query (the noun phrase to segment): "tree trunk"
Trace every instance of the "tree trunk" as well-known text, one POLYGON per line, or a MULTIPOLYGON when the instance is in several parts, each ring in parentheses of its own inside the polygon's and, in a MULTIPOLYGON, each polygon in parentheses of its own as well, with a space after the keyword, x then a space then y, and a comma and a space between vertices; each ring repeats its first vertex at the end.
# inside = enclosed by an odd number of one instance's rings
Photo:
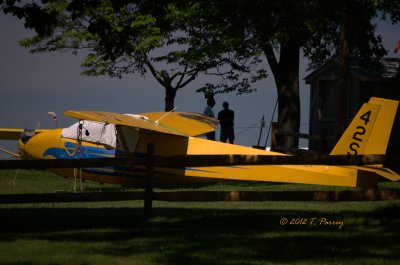
POLYGON ((171 86, 167 86, 169 87, 165 87, 165 109, 163 109, 167 112, 171 111, 175 108, 174 103, 176 95, 176 89, 171 86))
POLYGON ((299 133, 300 125, 300 109, 299 86, 299 67, 300 47, 296 44, 292 42, 289 42, 280 46, 280 60, 277 62, 271 46, 267 47, 264 49, 276 83, 278 98, 278 130, 288 135, 278 135, 277 140, 277 145, 288 148, 297 148, 299 140, 293 135, 299 133))

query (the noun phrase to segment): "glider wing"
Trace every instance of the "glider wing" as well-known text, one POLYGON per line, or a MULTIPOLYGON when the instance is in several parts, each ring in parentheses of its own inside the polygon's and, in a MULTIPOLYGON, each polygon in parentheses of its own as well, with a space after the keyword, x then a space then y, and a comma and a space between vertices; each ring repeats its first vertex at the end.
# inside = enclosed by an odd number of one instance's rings
POLYGON ((107 123, 111 123, 117 125, 133 127, 144 130, 154 131, 162 133, 188 137, 206 133, 206 132, 213 131, 217 125, 217 120, 199 114, 180 112, 174 113, 160 112, 146 113, 138 115, 122 114, 98 111, 68 111, 64 113, 67 116, 84 120, 94 121, 107 123))

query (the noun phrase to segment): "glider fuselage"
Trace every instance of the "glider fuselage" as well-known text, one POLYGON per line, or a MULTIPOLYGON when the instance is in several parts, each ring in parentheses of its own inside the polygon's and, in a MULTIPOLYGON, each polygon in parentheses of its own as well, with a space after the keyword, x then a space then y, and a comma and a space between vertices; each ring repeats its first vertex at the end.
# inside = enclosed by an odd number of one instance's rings
MULTIPOLYGON (((368 177, 372 182, 367 181, 366 173, 354 167, 327 166, 313 165, 261 165, 257 166, 228 166, 190 167, 179 168, 175 167, 155 167, 153 182, 157 184, 185 184, 226 180, 237 180, 283 182, 313 184, 356 187, 357 186, 370 186, 376 184, 377 179, 368 177)), ((231 154, 246 155, 285 155, 280 153, 256 149, 244 146, 234 145, 192 137, 184 137, 147 132, 140 135, 137 144, 136 150, 128 155, 135 157, 145 156, 148 143, 153 143, 155 147, 155 154, 161 156, 206 154, 215 155, 227 155, 231 154)), ((92 142, 82 141, 79 146, 77 140, 61 137, 61 130, 50 130, 32 137, 25 146, 26 155, 32 159, 63 159, 116 157, 125 155, 122 151, 103 144, 97 144, 92 142)), ((82 169, 82 178, 103 183, 107 183, 123 185, 135 185, 140 186, 144 185, 145 168, 141 166, 127 167, 113 166, 115 167, 87 168, 82 169)), ((74 169, 54 169, 53 171, 60 175, 70 177, 79 177, 74 169)))
MULTIPOLYGON (((68 116, 79 119, 79 122, 68 128, 35 132, 23 147, 21 158, 38 159, 67 159, 117 157, 140 157, 146 155, 148 143, 155 144, 155 155, 162 157, 175 156, 198 155, 285 155, 285 154, 225 143, 194 137, 215 130, 219 121, 199 114, 182 112, 168 113, 147 113, 139 115, 121 114, 98 111, 71 111, 64 113, 68 116)), ((186 167, 164 166, 155 168, 153 182, 157 184, 174 183, 188 183, 210 181, 233 180, 297 183, 353 187, 362 186, 376 186, 378 182, 387 180, 398 181, 400 177, 394 172, 379 165, 366 167, 354 166, 304 165, 257 165, 215 166, 211 163, 207 167, 186 167)), ((332 151, 331 155, 359 155, 364 154, 385 155, 398 105, 398 101, 376 98, 372 98, 364 104, 354 118, 332 151)), ((145 167, 139 166, 123 167, 119 166, 82 169, 82 178, 99 182, 126 185, 144 185, 145 167)), ((18 139, 18 130, 2 129, 0 135, 4 139, 18 139)), ((78 177, 75 169, 58 169, 55 173, 70 177, 78 177)))

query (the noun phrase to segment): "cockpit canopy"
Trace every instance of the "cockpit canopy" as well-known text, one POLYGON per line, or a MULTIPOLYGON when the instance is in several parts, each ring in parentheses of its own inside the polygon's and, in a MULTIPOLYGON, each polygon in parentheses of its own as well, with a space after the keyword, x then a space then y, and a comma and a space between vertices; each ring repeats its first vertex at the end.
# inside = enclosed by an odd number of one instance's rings
POLYGON ((117 144, 116 143, 117 141, 115 125, 113 124, 108 124, 100 122, 86 121, 82 121, 75 123, 69 127, 62 130, 62 137, 74 139, 78 139, 78 135, 80 134, 80 130, 79 126, 82 125, 81 130, 81 140, 96 143, 109 145, 111 147, 116 148, 117 144))

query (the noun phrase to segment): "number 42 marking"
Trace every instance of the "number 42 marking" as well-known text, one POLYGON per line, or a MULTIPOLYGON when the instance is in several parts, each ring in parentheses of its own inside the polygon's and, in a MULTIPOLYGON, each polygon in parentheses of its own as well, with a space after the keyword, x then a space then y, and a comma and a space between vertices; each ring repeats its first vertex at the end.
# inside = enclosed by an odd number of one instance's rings
POLYGON ((349 152, 346 152, 350 155, 357 155, 358 153, 358 149, 360 148, 360 144, 363 140, 362 136, 366 133, 366 128, 364 127, 365 126, 370 122, 371 111, 367 111, 367 112, 363 114, 360 116, 360 120, 361 120, 364 122, 364 126, 360 126, 357 126, 352 138, 355 141, 352 141, 349 145, 349 152))
POLYGON ((370 121, 371 111, 367 111, 367 112, 360 116, 360 119, 364 121, 364 125, 367 125, 370 121))

